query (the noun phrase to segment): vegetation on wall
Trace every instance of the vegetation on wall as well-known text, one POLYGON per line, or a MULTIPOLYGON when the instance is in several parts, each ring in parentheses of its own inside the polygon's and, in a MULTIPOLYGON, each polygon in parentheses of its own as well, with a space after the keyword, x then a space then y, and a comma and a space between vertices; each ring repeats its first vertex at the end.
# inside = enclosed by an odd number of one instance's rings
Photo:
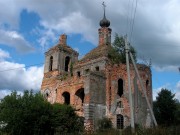
POLYGON ((43 134, 63 134, 80 132, 83 128, 83 123, 80 119, 76 114, 74 110, 71 106, 59 104, 51 104, 45 100, 41 94, 39 93, 33 94, 31 90, 31 92, 27 91, 25 91, 23 95, 18 95, 17 92, 12 92, 11 95, 6 96, 0 103, 0 133, 4 134, 13 135, 27 135, 38 134, 36 135, 43 134))
MULTIPOLYGON (((112 47, 109 51, 108 56, 114 64, 125 63, 126 63, 126 59, 125 44, 125 40, 123 36, 119 36, 116 32, 114 42, 112 43, 112 47)), ((135 61, 136 61, 136 50, 129 44, 131 43, 128 43, 130 50, 130 51, 132 54, 135 61)), ((130 61, 131 63, 131 60, 130 61)))

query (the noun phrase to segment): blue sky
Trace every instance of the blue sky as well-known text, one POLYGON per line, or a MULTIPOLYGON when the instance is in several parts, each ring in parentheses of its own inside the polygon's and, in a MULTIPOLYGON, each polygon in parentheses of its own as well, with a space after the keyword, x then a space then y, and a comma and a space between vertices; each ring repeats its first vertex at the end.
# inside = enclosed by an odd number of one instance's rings
MULTIPOLYGON (((75 1, 65 0, 52 0, 38 0, 40 1, 32 0, 15 0, 17 1, 8 0, 4 1, 0 1, 1 8, 0 11, 0 74, 0 98, 8 94, 13 90, 17 90, 21 93, 24 89, 31 89, 38 91, 40 88, 43 75, 44 52, 57 43, 61 34, 65 33, 68 35, 68 39, 67 43, 73 48, 78 51, 81 58, 89 51, 97 46, 98 42, 98 34, 99 22, 102 18, 103 13, 102 6, 103 1, 91 0, 79 0, 75 1)), ((128 34, 130 42, 138 52, 138 59, 145 63, 151 59, 152 63, 152 76, 154 96, 155 97, 161 88, 168 88, 174 93, 176 93, 176 98, 180 99, 180 73, 178 69, 180 66, 180 18, 178 18, 180 11, 180 2, 177 0, 146 0, 138 1, 136 11, 132 35, 130 39, 132 19, 135 11, 135 4, 132 0, 126 1, 128 0, 104 0, 107 6, 106 9, 106 17, 111 21, 112 35, 112 42, 115 34, 123 35, 128 34)))

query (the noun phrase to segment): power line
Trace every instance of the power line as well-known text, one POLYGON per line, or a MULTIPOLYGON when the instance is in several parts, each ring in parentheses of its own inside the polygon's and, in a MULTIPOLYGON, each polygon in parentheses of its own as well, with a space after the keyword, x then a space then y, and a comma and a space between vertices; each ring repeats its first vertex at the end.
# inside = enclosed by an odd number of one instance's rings
POLYGON ((134 27, 135 15, 136 15, 137 5, 137 0, 136 1, 136 3, 133 17, 131 30, 130 35, 130 43, 131 41, 132 35, 134 27))

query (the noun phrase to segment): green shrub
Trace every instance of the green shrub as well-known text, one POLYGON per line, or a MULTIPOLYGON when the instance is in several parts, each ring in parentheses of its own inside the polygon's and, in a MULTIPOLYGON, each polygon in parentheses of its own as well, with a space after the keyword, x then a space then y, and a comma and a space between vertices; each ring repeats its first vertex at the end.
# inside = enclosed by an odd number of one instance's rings
POLYGON ((98 120, 98 126, 99 130, 111 129, 112 127, 112 123, 110 119, 105 117, 103 118, 98 120))

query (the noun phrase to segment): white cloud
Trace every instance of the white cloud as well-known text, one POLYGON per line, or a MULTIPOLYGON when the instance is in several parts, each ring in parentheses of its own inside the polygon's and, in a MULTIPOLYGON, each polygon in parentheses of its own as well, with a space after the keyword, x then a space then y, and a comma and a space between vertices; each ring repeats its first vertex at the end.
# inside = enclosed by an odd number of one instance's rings
MULTIPOLYGON (((180 18, 177 17, 180 12, 179 8, 180 4, 178 0, 166 1, 162 0, 158 1, 154 0, 151 1, 145 0, 138 2, 138 6, 135 21, 133 35, 131 40, 139 55, 143 55, 147 57, 152 59, 152 64, 157 66, 163 70, 169 69, 173 69, 179 65, 179 60, 180 54, 178 50, 180 50, 180 40, 178 36, 176 36, 180 34, 180 18), (167 68, 162 68, 161 66, 165 67, 167 68)), ((98 32, 99 22, 102 18, 103 12, 101 5, 101 1, 91 0, 93 1, 86 1, 82 0, 76 1, 56 1, 52 3, 48 0, 45 2, 48 3, 48 9, 47 6, 42 6, 41 2, 33 1, 24 6, 30 11, 33 11, 40 15, 41 19, 41 25, 47 29, 51 29, 54 32, 61 32, 69 34, 82 34, 83 39, 97 45, 98 41, 98 32)), ((106 16, 111 22, 112 32, 112 36, 115 32, 122 35, 127 33, 127 19, 128 13, 132 11, 132 7, 128 7, 128 1, 126 0, 121 1, 115 0, 110 1, 106 0, 105 1, 107 4, 106 12, 106 16)), ((42 41, 46 41, 45 39, 49 37, 44 37, 42 41)))
MULTIPOLYGON (((48 43, 51 38, 56 38, 57 33, 60 34, 65 32, 68 34, 81 34, 83 39, 97 45, 98 41, 98 24, 103 15, 102 4, 101 6, 102 1, 92 0, 91 1, 85 0, 72 1, 64 0, 58 1, 60 0, 44 0, 42 5, 42 1, 32 0, 26 1, 22 0, 18 0, 15 2, 11 0, 0 1, 1 7, 0 12, 0 24, 7 24, 18 27, 20 19, 20 14, 23 9, 25 9, 29 12, 33 12, 38 14, 41 19, 40 22, 41 26, 43 26, 45 34, 41 34, 39 41, 40 45, 44 46, 48 43), (7 10, 8 8, 8 12, 3 12, 7 10)), ((150 0, 142 0, 138 2, 133 34, 131 39, 132 45, 136 48, 139 55, 148 57, 152 59, 152 64, 156 66, 161 70, 166 70, 173 69, 179 65, 180 49, 180 38, 177 36, 180 35, 180 18, 176 16, 180 15, 180 4, 179 0, 150 0)), ((106 17, 111 21, 112 35, 116 32, 122 35, 129 33, 127 30, 127 18, 133 10, 131 0, 129 5, 127 0, 121 0, 123 1, 115 0, 110 1, 104 0, 107 6, 106 11, 106 17)))
POLYGON ((25 53, 30 52, 34 50, 32 46, 30 46, 29 42, 24 39, 24 37, 15 31, 8 31, 0 29, 0 44, 6 45, 16 48, 18 52, 23 53, 25 53))
POLYGON ((24 64, 22 64, 11 62, 5 61, 1 61, 0 64, 0 77, 1 75, 0 84, 0 91, 2 91, 2 93, 6 93, 2 90, 6 89, 6 91, 9 90, 18 90, 16 91, 30 90, 32 89, 36 91, 39 91, 41 86, 43 74, 43 66, 39 67, 34 66, 27 68, 26 69, 24 64))
POLYGON ((82 35, 86 41, 89 41, 95 44, 97 44, 97 35, 96 33, 96 37, 93 35, 91 34, 97 31, 93 26, 91 20, 80 12, 73 12, 68 15, 69 16, 64 16, 59 19, 53 24, 50 23, 46 21, 42 21, 41 23, 44 27, 52 29, 58 31, 58 30, 62 31, 66 33, 72 34, 73 33, 78 34, 76 33, 82 34, 82 35))
POLYGON ((11 0, 7 0, 5 1, 1 0, 0 3, 1 6, 0 11, 0 26, 1 26, 5 24, 12 28, 18 28, 19 26, 19 21, 20 13, 22 9, 22 8, 18 2, 16 1, 11 0))
POLYGON ((10 95, 11 91, 9 90, 0 90, 0 99, 3 99, 5 96, 10 95))
POLYGON ((9 52, 5 51, 0 48, 0 61, 6 58, 10 58, 9 52))
POLYGON ((153 66, 154 69, 159 72, 168 71, 172 71, 179 72, 179 66, 167 65, 169 66, 153 66))
MULTIPOLYGON (((2 99, 6 96, 11 94, 13 92, 10 90, 0 90, 0 99, 2 99)), ((18 95, 23 95, 23 92, 21 91, 16 91, 18 95)))

